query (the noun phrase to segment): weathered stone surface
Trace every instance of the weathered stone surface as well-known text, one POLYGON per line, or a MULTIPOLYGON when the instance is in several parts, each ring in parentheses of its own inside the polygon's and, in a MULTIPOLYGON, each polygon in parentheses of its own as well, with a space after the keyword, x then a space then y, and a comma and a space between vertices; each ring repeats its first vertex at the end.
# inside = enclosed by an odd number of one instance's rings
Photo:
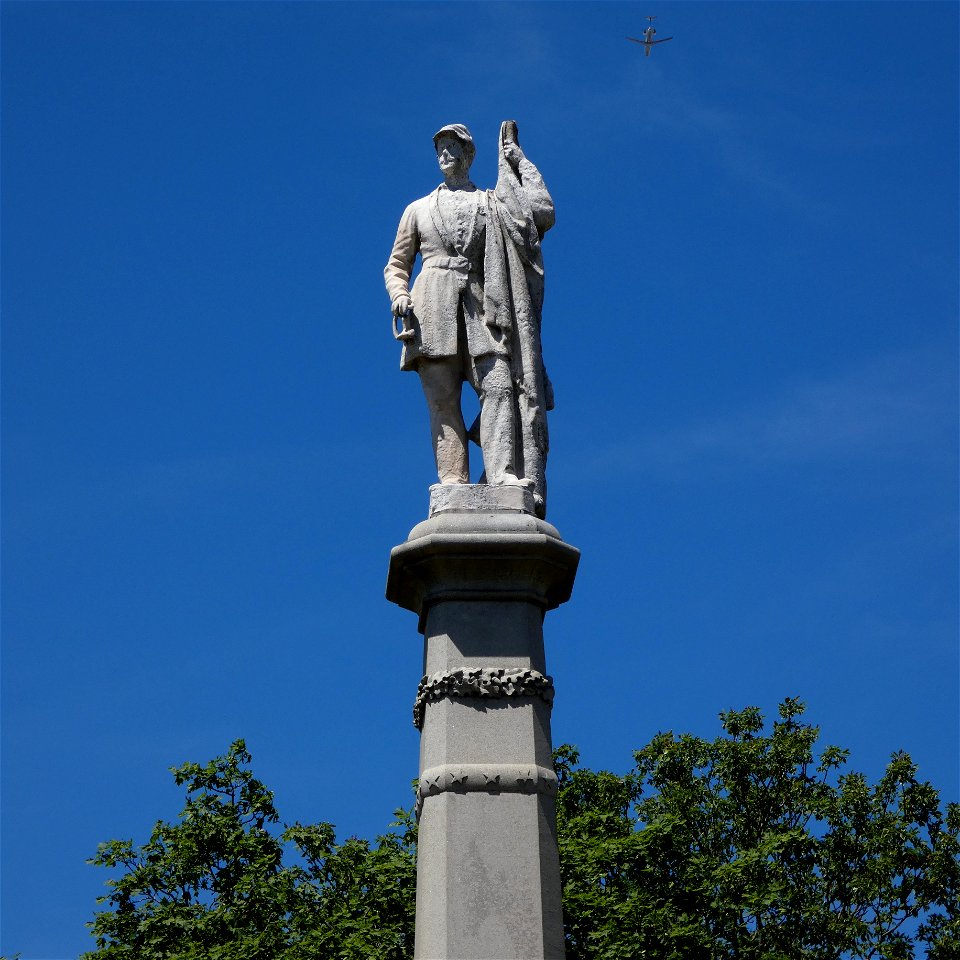
POLYGON ((464 487, 458 498, 439 498, 444 507, 413 529, 407 542, 392 551, 387 590, 389 599, 417 613, 424 638, 423 678, 418 693, 418 718, 421 722, 416 957, 422 960, 524 960, 564 957, 563 933, 555 821, 556 778, 553 773, 550 719, 553 685, 546 672, 542 627, 544 612, 569 598, 580 552, 562 541, 557 530, 525 509, 517 509, 516 487, 489 487, 480 495, 464 487))
POLYGON ((430 487, 430 496, 428 518, 444 512, 523 512, 535 515, 535 506, 532 485, 511 485, 491 486, 483 484, 435 484, 430 487))
POLYGON ((541 794, 502 793, 498 795, 444 793, 425 800, 419 826, 416 945, 415 957, 428 960, 562 960, 564 953, 560 878, 556 848, 555 799, 541 794))
POLYGON ((384 275, 394 317, 394 336, 401 341, 401 369, 418 371, 426 400, 438 476, 444 485, 470 484, 468 438, 480 444, 486 482, 492 485, 515 485, 525 480, 533 490, 536 513, 545 516, 548 439, 546 412, 553 408, 553 391, 542 361, 541 320, 544 287, 541 239, 554 222, 554 206, 541 175, 519 146, 516 123, 508 120, 501 125, 496 189, 479 191, 468 176, 476 149, 470 132, 463 124, 448 124, 437 132, 433 140, 444 181, 432 193, 410 204, 403 213, 384 275), (462 383, 468 382, 482 400, 478 421, 468 429, 461 414, 462 383), (418 253, 422 268, 410 288, 418 253))

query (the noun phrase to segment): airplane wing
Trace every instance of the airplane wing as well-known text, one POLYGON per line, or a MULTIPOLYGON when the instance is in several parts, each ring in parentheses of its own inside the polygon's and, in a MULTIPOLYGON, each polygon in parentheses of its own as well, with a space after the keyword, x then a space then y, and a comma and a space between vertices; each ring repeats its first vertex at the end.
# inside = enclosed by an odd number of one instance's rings
POLYGON ((658 40, 650 41, 651 43, 656 44, 664 42, 666 42, 673 39, 672 35, 671 37, 663 38, 658 40))
POLYGON ((643 40, 631 37, 627 37, 625 38, 629 40, 640 44, 644 44, 647 42, 643 40))

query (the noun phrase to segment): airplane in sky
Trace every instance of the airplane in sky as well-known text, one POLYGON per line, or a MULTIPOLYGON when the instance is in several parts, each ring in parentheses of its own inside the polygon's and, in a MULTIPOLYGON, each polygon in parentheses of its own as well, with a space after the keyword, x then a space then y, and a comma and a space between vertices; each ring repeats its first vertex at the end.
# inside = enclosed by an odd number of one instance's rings
POLYGON ((652 22, 656 19, 655 15, 646 17, 650 25, 645 30, 642 39, 627 37, 628 40, 640 44, 644 47, 645 56, 649 57, 653 45, 665 42, 674 38, 672 37, 667 37, 658 40, 654 39, 656 32, 652 22))

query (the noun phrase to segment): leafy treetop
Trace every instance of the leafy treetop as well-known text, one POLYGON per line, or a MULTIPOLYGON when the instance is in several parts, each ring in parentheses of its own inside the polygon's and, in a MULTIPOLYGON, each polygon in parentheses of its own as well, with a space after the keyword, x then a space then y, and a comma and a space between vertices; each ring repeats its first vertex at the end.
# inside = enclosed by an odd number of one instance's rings
MULTIPOLYGON (((875 785, 858 773, 843 773, 848 753, 832 746, 815 753, 819 730, 803 720, 803 703, 788 698, 769 732, 757 708, 720 714, 724 732, 714 741, 662 732, 634 755, 634 767, 624 776, 581 768, 575 748, 562 746, 554 759, 560 782, 557 811, 568 960, 779 960, 904 959, 923 947, 931 960, 960 959, 960 805, 941 803, 936 789, 919 779, 909 755, 897 753, 875 785)), ((173 771, 177 784, 186 787, 186 804, 176 824, 158 821, 145 845, 115 840, 101 845, 92 863, 117 872, 91 926, 98 947, 85 958, 136 958, 140 960, 357 960, 413 957, 416 827, 410 812, 399 811, 391 830, 372 843, 354 837, 338 845, 331 824, 281 826, 272 793, 248 770, 252 758, 240 739, 222 756, 205 765, 187 763, 173 771)))

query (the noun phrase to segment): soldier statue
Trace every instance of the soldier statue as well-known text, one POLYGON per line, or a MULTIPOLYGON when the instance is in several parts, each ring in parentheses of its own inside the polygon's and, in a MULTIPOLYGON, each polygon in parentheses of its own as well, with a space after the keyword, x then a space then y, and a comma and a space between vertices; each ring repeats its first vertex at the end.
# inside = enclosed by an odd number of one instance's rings
POLYGON ((545 513, 546 493, 545 470, 548 442, 546 411, 552 408, 552 389, 542 362, 540 329, 543 294, 542 236, 554 223, 554 205, 538 170, 525 156, 518 143, 516 124, 509 120, 501 125, 496 189, 480 191, 468 177, 476 146, 468 129, 462 124, 446 124, 433 137, 443 182, 427 196, 411 203, 402 215, 393 249, 384 272, 394 318, 394 335, 402 342, 401 369, 418 371, 429 411, 431 433, 439 481, 444 484, 469 484, 468 436, 480 445, 485 469, 481 482, 530 486, 540 515, 545 513), (464 380, 479 394, 480 414, 469 432, 461 411, 461 391, 464 380), (422 266, 411 290, 410 283, 418 251, 422 266))

